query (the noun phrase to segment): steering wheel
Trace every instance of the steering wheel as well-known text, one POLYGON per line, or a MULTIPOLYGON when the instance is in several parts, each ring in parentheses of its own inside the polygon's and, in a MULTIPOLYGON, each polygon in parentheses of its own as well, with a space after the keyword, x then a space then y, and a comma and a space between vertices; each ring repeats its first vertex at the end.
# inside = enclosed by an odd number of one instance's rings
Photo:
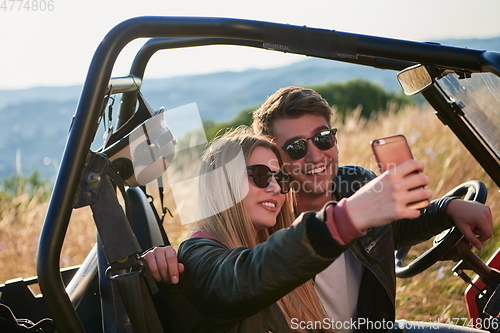
MULTIPOLYGON (((460 240, 463 236, 457 227, 452 227, 437 235, 433 242, 433 247, 425 252, 404 267, 402 263, 410 248, 398 250, 395 255, 396 259, 396 276, 400 278, 407 278, 412 277, 424 271, 436 262, 453 248, 460 240)), ((487 188, 481 181, 473 180, 460 184, 442 197, 450 197, 457 196, 462 197, 466 200, 471 200, 480 202, 484 204, 487 197, 487 188)))

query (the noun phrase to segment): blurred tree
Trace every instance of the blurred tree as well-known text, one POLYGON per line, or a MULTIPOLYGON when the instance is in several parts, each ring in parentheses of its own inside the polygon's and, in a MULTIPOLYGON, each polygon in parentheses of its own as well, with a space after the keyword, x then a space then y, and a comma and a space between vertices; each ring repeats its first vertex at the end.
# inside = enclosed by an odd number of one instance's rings
POLYGON ((28 193, 31 197, 38 196, 42 200, 46 200, 49 195, 51 190, 49 181, 43 178, 38 170, 34 170, 29 176, 14 174, 7 178, 3 179, 3 185, 0 191, 0 198, 14 198, 23 194, 28 193))
POLYGON ((364 118, 370 118, 372 114, 383 112, 393 109, 397 111, 403 106, 409 104, 415 104, 414 100, 406 96, 402 93, 387 92, 379 85, 369 81, 359 79, 341 83, 328 83, 321 85, 310 87, 326 99, 330 105, 335 107, 338 119, 343 120, 351 112, 358 107, 362 108, 360 116, 364 118))
POLYGON ((204 121, 204 125, 206 136, 209 141, 213 139, 214 137, 219 136, 227 130, 241 125, 245 125, 250 126, 252 122, 252 113, 257 107, 252 107, 243 110, 238 113, 235 117, 228 122, 216 123, 210 120, 204 121))
POLYGON ((24 183, 24 179, 25 178, 20 175, 14 174, 7 178, 3 179, 3 187, 2 192, 8 196, 9 197, 16 197, 23 193, 24 187, 25 187, 24 183))

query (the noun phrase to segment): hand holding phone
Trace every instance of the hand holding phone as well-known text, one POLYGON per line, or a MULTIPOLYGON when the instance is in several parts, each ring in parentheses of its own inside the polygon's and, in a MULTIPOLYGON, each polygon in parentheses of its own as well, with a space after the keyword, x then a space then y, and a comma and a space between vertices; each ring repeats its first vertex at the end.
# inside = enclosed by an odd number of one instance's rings
MULTIPOLYGON (((399 165, 408 160, 413 159, 412 154, 406 139, 403 135, 396 135, 387 137, 371 141, 370 143, 381 172, 382 173, 399 165)), ((430 204, 428 199, 422 201, 408 204, 408 208, 417 209, 421 209, 426 207, 430 204)))

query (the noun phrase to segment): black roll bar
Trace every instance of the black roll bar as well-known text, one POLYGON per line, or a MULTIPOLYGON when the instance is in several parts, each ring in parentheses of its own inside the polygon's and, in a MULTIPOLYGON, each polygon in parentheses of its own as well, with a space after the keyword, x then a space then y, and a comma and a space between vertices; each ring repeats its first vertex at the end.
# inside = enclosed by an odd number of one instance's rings
MULTIPOLYGON (((166 37, 189 38, 224 38, 251 41, 252 46, 273 50, 344 61, 366 61, 371 58, 381 58, 439 66, 457 68, 470 72, 495 71, 490 68, 483 68, 481 62, 483 51, 465 49, 429 44, 353 34, 320 29, 256 21, 222 18, 186 17, 137 17, 123 22, 111 29, 98 47, 91 62, 68 137, 41 234, 37 259, 37 269, 40 287, 49 310, 60 332, 85 332, 65 290, 59 271, 59 260, 63 242, 67 229, 77 188, 88 151, 97 130, 99 115, 114 63, 121 50, 131 41, 138 38, 162 38, 166 37)), ((497 72, 500 66, 495 65, 494 68, 497 72)))
MULTIPOLYGON (((152 38, 146 42, 142 48, 138 52, 132 64, 130 72, 130 76, 143 79, 146 67, 150 59, 157 51, 176 48, 194 47, 210 45, 235 45, 259 48, 263 48, 263 43, 259 41, 240 39, 218 38, 152 38)), ((359 55, 356 59, 329 57, 324 58, 334 60, 384 69, 389 69, 398 71, 416 64, 417 63, 383 58, 370 57, 359 55)), ((137 100, 137 96, 136 92, 123 93, 117 126, 118 128, 129 119, 134 113, 137 100)))
MULTIPOLYGON (((440 61, 436 62, 436 56, 447 60, 451 52, 460 56, 462 49, 444 46, 434 43, 422 43, 353 34, 310 28, 291 26, 284 26, 269 23, 265 30, 270 31, 286 29, 299 29, 298 36, 293 38, 292 44, 296 47, 286 46, 277 47, 276 50, 334 60, 383 69, 395 70, 399 71, 418 63, 438 66, 440 61), (309 48, 300 42, 295 42, 301 36, 307 38, 315 31, 324 36, 328 40, 346 44, 346 41, 350 41, 350 47, 343 47, 352 51, 343 55, 338 52, 314 51, 314 47, 309 48), (438 52, 430 52, 436 46, 440 47, 438 52), (355 44, 361 45, 361 51, 357 50, 355 44), (417 56, 414 50, 419 50, 417 56), (418 61, 407 59, 417 59, 418 61)), ((276 34, 270 34, 265 42, 245 39, 227 38, 152 38, 139 50, 131 66, 130 75, 142 79, 144 75, 146 66, 153 54, 160 50, 211 45, 233 45, 272 49, 281 43, 273 43, 276 34)), ((443 67, 474 72, 492 72, 500 77, 500 54, 495 52, 486 52, 470 50, 474 53, 453 58, 443 67), (473 66, 468 68, 464 67, 464 63, 473 66), (474 56, 478 57, 475 62, 474 56)), ((127 93, 123 95, 118 122, 118 128, 133 114, 137 100, 136 93, 127 93)), ((338 51, 339 47, 330 47, 330 49, 338 51)), ((325 41, 316 38, 320 44, 325 41)))
MULTIPOLYGON (((153 38, 148 40, 138 52, 135 57, 130 70, 130 76, 137 77, 143 79, 147 64, 150 59, 157 51, 169 49, 191 47, 211 45, 235 45, 262 48, 262 42, 258 41, 242 39, 220 38, 153 38)), ((118 128, 128 120, 133 114, 136 108, 137 96, 137 92, 130 92, 122 95, 122 97, 117 127, 118 128)))

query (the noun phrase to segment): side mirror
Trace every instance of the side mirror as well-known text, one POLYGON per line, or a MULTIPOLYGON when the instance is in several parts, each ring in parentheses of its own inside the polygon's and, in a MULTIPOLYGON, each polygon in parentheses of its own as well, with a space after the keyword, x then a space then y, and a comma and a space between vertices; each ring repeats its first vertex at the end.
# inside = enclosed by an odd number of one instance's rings
POLYGON ((419 64, 405 69, 401 71, 397 74, 397 78, 401 85, 405 94, 411 96, 421 92, 422 91, 433 83, 433 81, 428 71, 425 66, 419 64))

